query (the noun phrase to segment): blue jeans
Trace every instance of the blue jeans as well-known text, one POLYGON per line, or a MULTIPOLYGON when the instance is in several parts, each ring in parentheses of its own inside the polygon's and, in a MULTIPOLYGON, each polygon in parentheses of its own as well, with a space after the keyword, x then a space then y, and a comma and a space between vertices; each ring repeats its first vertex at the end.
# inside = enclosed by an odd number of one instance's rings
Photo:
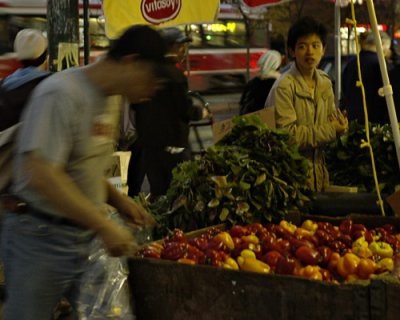
POLYGON ((48 222, 29 213, 22 214, 8 213, 3 218, 1 249, 5 272, 6 300, 4 311, 4 320, 50 320, 54 309, 56 305, 62 297, 67 298, 76 311, 76 302, 79 296, 82 278, 88 265, 88 257, 92 249, 91 245, 95 239, 94 232, 71 226, 54 224, 48 222))

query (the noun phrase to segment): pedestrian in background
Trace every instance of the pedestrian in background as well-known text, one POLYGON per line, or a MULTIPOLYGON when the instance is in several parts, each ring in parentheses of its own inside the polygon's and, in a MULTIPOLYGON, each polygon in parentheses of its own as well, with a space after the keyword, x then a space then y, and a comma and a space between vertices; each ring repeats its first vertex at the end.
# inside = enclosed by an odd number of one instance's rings
MULTIPOLYGON (((18 60, 21 64, 21 67, 4 79, 1 83, 1 90, 6 92, 17 89, 30 82, 31 86, 23 91, 29 93, 42 79, 50 74, 47 70, 48 47, 48 43, 47 39, 40 30, 34 29, 23 29, 17 33, 14 42, 14 51, 18 60)), ((1 110, 2 118, 0 121, 0 131, 18 122, 20 114, 27 100, 28 96, 29 95, 21 94, 13 98, 12 105, 5 106, 8 110, 1 110)))
MULTIPOLYGON (((115 189, 103 176, 112 158, 115 140, 114 131, 107 117, 107 96, 124 95, 131 103, 150 98, 158 88, 157 65, 164 59, 165 46, 158 32, 147 26, 135 26, 127 29, 114 43, 105 57, 88 66, 68 69, 53 75, 39 84, 32 95, 24 113, 17 143, 12 191, 3 201, 6 212, 3 222, 2 237, 2 254, 5 270, 6 300, 4 311, 4 320, 37 320, 50 319, 54 308, 61 298, 65 296, 75 309, 80 289, 82 276, 89 271, 87 267, 92 245, 98 237, 112 256, 130 255, 137 249, 131 232, 107 217, 107 204, 116 208, 122 217, 140 225, 154 223, 154 219, 138 204, 115 189)), ((94 283, 92 292, 99 293, 97 287, 94 283)))
POLYGON ((294 62, 288 71, 281 75, 272 88, 266 102, 266 107, 275 107, 275 115, 276 127, 287 130, 293 137, 298 146, 300 153, 309 160, 308 186, 315 191, 323 191, 329 184, 329 175, 324 160, 323 150, 325 144, 335 140, 336 136, 345 132, 348 128, 347 118, 335 106, 332 84, 327 74, 317 68, 325 52, 326 44, 327 30, 323 24, 310 17, 302 17, 289 28, 287 44, 289 52, 294 62))
POLYGON ((280 75, 279 70, 282 60, 281 54, 277 51, 273 50, 269 50, 260 57, 257 63, 259 70, 259 75, 250 80, 246 85, 243 92, 239 103, 240 107, 239 114, 242 115, 254 112, 264 108, 265 102, 268 95, 275 81, 280 75))
MULTIPOLYGON (((189 141, 189 125, 190 121, 200 120, 205 116, 204 111, 201 107, 195 106, 188 94, 188 82, 183 72, 177 66, 186 58, 188 43, 192 40, 178 28, 167 28, 159 30, 167 46, 166 63, 158 70, 165 80, 163 87, 150 101, 134 105, 136 126, 138 141, 135 147, 140 148, 143 153, 143 161, 145 173, 149 182, 151 198, 165 195, 172 179, 172 171, 179 163, 191 159, 191 153, 189 141)), ((132 184, 136 179, 130 174, 133 170, 140 172, 134 168, 134 152, 128 170, 128 187, 132 189, 132 184)))
MULTIPOLYGON (((382 79, 374 36, 373 32, 369 32, 362 36, 361 47, 359 55, 362 81, 365 91, 365 97, 367 108, 369 122, 380 124, 382 125, 389 122, 389 117, 385 98, 379 94, 379 89, 383 87, 383 83, 382 79)), ((356 120, 363 125, 365 118, 362 93, 361 88, 356 85, 359 80, 357 57, 353 57, 347 64, 343 72, 342 82, 343 84, 343 97, 341 103, 342 108, 346 109, 349 120, 356 120)), ((391 40, 387 33, 380 32, 384 54, 388 60, 390 56, 390 52, 391 40)), ((393 67, 387 62, 387 68, 389 71, 393 67)))

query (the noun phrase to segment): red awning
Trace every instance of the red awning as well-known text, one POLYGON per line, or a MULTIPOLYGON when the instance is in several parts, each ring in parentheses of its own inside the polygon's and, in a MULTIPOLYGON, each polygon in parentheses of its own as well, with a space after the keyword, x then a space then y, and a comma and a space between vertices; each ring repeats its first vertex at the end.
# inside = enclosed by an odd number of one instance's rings
POLYGON ((292 0, 241 0, 242 3, 250 8, 264 7, 269 6, 276 5, 292 0))

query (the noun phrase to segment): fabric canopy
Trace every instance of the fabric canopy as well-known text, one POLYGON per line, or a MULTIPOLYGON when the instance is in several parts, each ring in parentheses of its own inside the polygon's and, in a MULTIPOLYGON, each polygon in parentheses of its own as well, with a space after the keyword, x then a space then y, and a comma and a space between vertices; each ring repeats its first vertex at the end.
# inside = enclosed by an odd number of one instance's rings
POLYGON ((220 0, 202 0, 200 1, 186 0, 104 0, 103 4, 103 8, 106 21, 106 33, 107 37, 114 39, 118 37, 124 29, 132 25, 139 24, 148 24, 158 26, 167 26, 194 23, 202 23, 211 22, 218 19, 220 0))

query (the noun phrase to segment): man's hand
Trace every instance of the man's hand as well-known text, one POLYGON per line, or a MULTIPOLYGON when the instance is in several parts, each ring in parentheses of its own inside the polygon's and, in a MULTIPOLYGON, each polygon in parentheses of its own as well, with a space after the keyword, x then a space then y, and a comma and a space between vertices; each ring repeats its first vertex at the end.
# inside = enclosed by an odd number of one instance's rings
POLYGON ((157 223, 153 216, 139 203, 128 197, 124 197, 124 203, 120 203, 119 210, 121 215, 129 220, 128 222, 134 223, 134 224, 142 226, 155 226, 157 223))
POLYGON ((98 236, 101 238, 104 243, 105 247, 111 256, 133 256, 139 249, 139 248, 133 236, 129 230, 121 226, 110 220, 97 231, 98 236))

